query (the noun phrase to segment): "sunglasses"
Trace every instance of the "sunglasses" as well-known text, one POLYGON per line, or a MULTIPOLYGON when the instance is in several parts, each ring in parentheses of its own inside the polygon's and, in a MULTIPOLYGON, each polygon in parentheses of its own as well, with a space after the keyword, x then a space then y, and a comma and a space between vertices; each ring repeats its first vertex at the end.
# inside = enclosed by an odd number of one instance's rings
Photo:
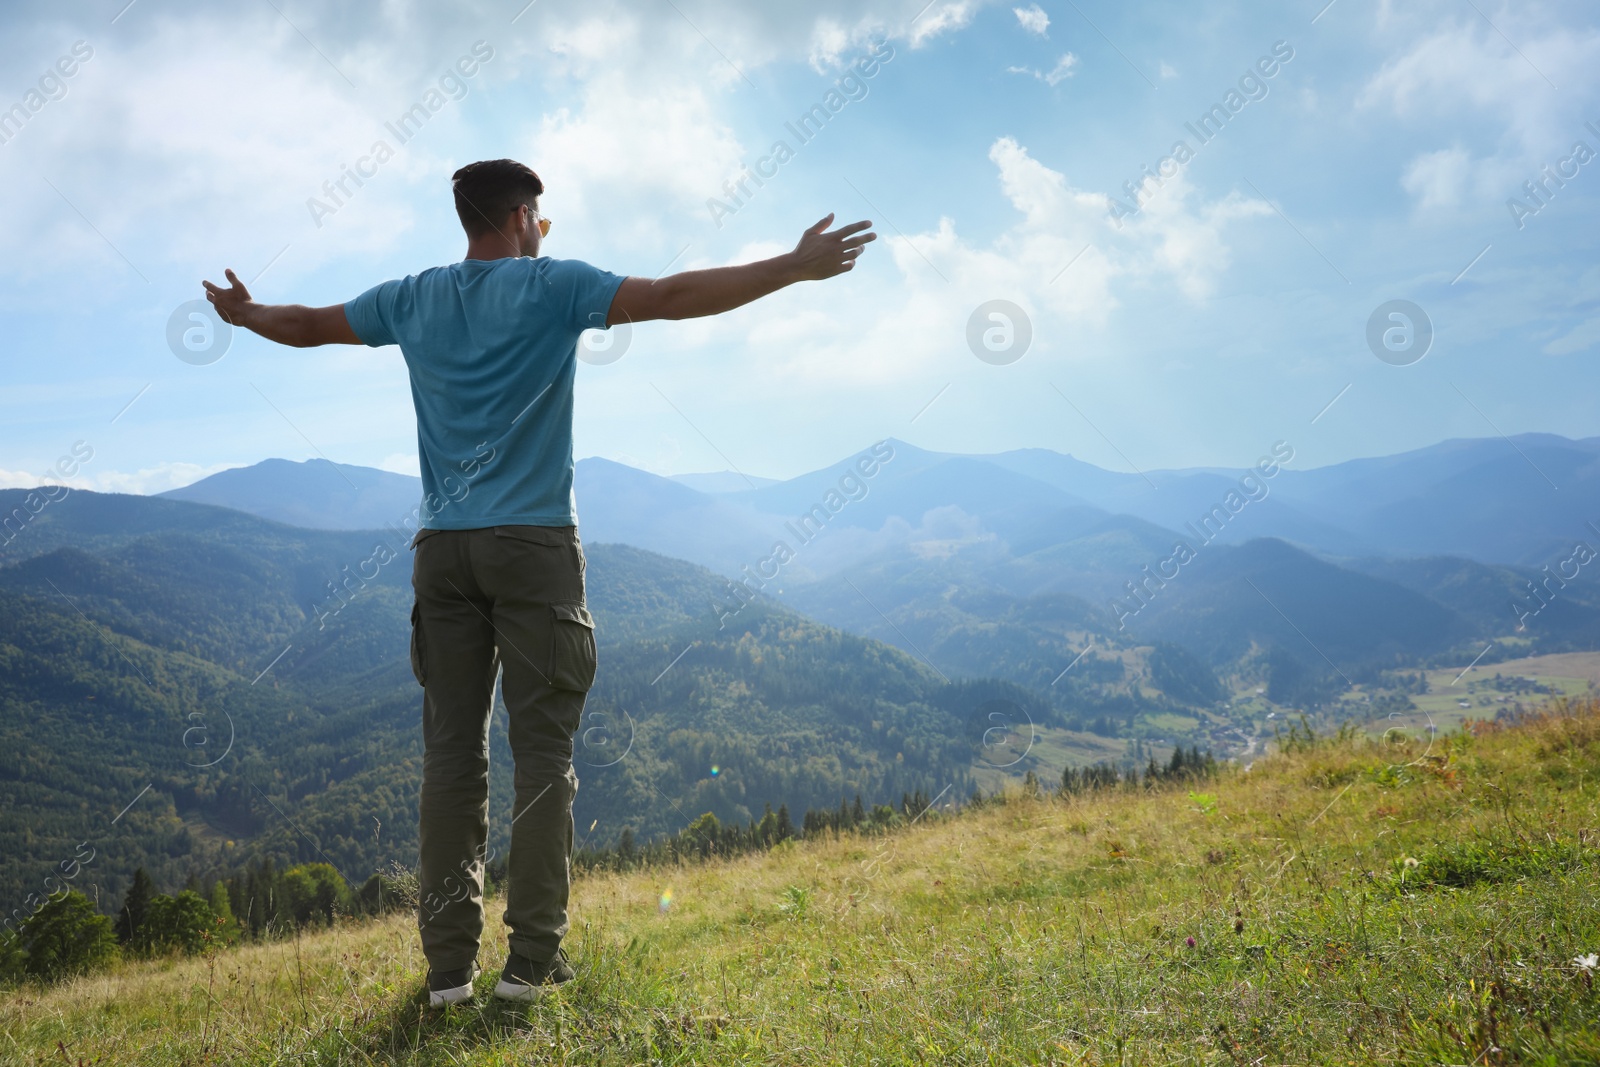
POLYGON ((552 223, 550 219, 541 215, 541 214, 530 206, 528 208, 531 217, 537 221, 538 226, 541 237, 547 237, 551 228, 552 223))

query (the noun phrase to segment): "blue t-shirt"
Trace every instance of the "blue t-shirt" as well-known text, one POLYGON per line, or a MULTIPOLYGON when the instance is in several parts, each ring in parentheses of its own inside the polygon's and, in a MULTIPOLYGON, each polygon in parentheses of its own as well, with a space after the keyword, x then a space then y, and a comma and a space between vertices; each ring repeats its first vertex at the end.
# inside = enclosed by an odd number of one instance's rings
POLYGON ((572 427, 576 345, 583 330, 602 327, 622 277, 576 260, 520 257, 463 261, 380 284, 343 305, 350 326, 366 346, 398 345, 408 366, 416 414, 423 498, 418 525, 433 529, 473 529, 512 524, 576 526, 572 427))

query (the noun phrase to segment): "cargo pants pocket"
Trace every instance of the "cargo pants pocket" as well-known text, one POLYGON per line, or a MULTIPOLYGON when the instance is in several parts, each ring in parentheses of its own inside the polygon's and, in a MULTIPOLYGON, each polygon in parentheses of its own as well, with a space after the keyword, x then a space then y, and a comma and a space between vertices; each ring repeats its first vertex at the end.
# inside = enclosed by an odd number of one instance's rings
POLYGON ((597 669, 597 652, 592 615, 583 604, 574 602, 557 602, 552 605, 553 629, 549 682, 553 688, 585 693, 592 687, 597 669))
POLYGON ((419 686, 426 687, 426 646, 421 621, 420 603, 414 600, 411 616, 410 659, 413 674, 419 686))

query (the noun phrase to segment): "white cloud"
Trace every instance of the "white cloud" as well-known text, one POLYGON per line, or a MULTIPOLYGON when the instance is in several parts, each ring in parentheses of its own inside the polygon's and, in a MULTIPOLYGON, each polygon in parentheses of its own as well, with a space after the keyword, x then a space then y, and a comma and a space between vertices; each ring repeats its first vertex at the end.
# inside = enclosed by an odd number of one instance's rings
POLYGON ((31 488, 43 484, 52 483, 58 480, 54 478, 44 479, 37 475, 26 471, 15 471, 0 469, 0 489, 31 488))
POLYGON ((819 73, 830 74, 841 70, 867 51, 875 41, 891 37, 890 27, 879 17, 869 14, 861 18, 848 28, 839 21, 824 17, 818 19, 813 29, 809 59, 810 66, 819 73))
POLYGON ((1036 3, 1026 8, 1014 8, 1013 10, 1023 30, 1030 34, 1043 37, 1047 35, 1047 31, 1050 21, 1048 16, 1036 3))
POLYGON ((841 24, 831 19, 819 19, 813 33, 809 62, 814 71, 825 72, 837 68, 841 63, 845 54, 853 44, 852 34, 841 24))
POLYGON ((943 33, 962 29, 969 24, 978 6, 977 0, 950 0, 942 5, 935 3, 914 19, 907 33, 913 48, 919 48, 935 37, 943 33))
POLYGON ((1031 67, 1013 65, 1006 68, 1007 73, 1026 75, 1045 82, 1052 87, 1075 75, 1078 59, 1075 54, 1069 52, 1062 55, 1050 72, 1046 73, 1031 67))
POLYGON ((1182 174, 1168 181, 1160 196, 1152 198, 1125 227, 1145 243, 1147 259, 1142 264, 1144 272, 1169 274, 1188 298, 1201 303, 1213 293, 1217 277, 1231 266, 1231 251, 1223 239, 1223 230, 1229 222, 1272 214, 1272 208, 1263 201, 1246 198, 1235 192, 1213 203, 1190 206, 1194 191, 1182 174))
POLYGON ((420 477, 420 465, 417 454, 413 451, 393 454, 384 457, 377 465, 378 469, 400 474, 416 476, 420 477))
MULTIPOLYGON (((252 26, 248 32, 199 19, 181 25, 160 23, 153 32, 115 48, 103 45, 82 67, 59 115, 42 114, 28 129, 32 168, 12 168, 0 181, 6 200, 19 209, 0 240, 0 253, 12 271, 23 262, 45 271, 97 264, 138 285, 136 270, 157 285, 174 265, 187 275, 198 262, 223 250, 244 270, 262 264, 283 242, 266 251, 261 225, 307 237, 313 233, 304 201, 375 142, 382 129, 325 77, 310 78, 286 68, 281 53, 289 44, 272 25, 252 26), (201 86, 226 84, 227 93, 198 91, 201 86), (50 185, 37 179, 33 169, 50 177, 50 185), (170 61, 175 52, 187 57, 181 64, 170 61)), ((352 214, 324 231, 332 240, 306 241, 301 253, 329 252, 345 239, 379 250, 393 243, 410 216, 396 196, 402 174, 416 165, 415 152, 386 164, 361 199, 387 203, 381 217, 355 222, 352 214)))
POLYGON ((1178 77, 1178 71, 1173 67, 1164 61, 1159 65, 1159 77, 1165 80, 1172 79, 1178 77))
POLYGON ((1074 74, 1079 59, 1072 53, 1068 52, 1062 55, 1052 70, 1044 76, 1044 80, 1052 87, 1074 74))
MULTIPOLYGON (((1497 112, 1518 108, 1517 97, 1540 92, 1535 86, 1547 87, 1538 69, 1503 40, 1481 25, 1470 21, 1442 29, 1418 41, 1412 48, 1390 61, 1366 84, 1359 102, 1366 104, 1386 102, 1400 115, 1408 116, 1437 108, 1456 109, 1465 105, 1497 112)), ((1538 50, 1538 42, 1530 42, 1528 47, 1538 50)))
POLYGON ((1460 203, 1464 186, 1471 168, 1471 157, 1459 146, 1422 154, 1414 158, 1403 174, 1401 184, 1417 201, 1417 206, 1424 211, 1433 208, 1454 208, 1460 203))
MULTIPOLYGON (((909 547, 914 555, 922 559, 948 559, 966 547, 986 542, 998 546, 999 539, 997 535, 983 527, 981 520, 955 505, 946 505, 924 512, 919 529, 909 530, 909 547)), ((883 532, 889 530, 887 522, 883 532)))
POLYGON ((1401 121, 1430 133, 1444 122, 1454 126, 1498 125, 1499 131, 1483 138, 1497 146, 1494 151, 1474 157, 1456 148, 1414 156, 1402 174, 1402 184, 1423 209, 1449 207, 1468 194, 1476 198, 1504 197, 1581 133, 1581 123, 1574 120, 1573 94, 1592 102, 1597 98, 1592 71, 1600 66, 1600 30, 1565 27, 1522 27, 1516 47, 1480 21, 1469 17, 1460 23, 1417 35, 1416 43, 1395 55, 1363 86, 1356 103, 1363 108, 1386 107, 1401 121), (1550 82, 1569 88, 1567 93, 1554 92, 1550 82))
POLYGON ((235 462, 206 465, 184 462, 165 462, 131 472, 105 469, 94 470, 86 463, 73 477, 63 478, 48 470, 38 473, 22 470, 0 470, 0 488, 25 488, 48 484, 63 484, 73 488, 104 492, 149 495, 184 486, 221 471, 241 466, 235 462))
MULTIPOLYGON (((622 7, 591 17, 536 4, 508 31, 502 3, 472 0, 445 8, 415 0, 372 0, 353 9, 295 6, 292 26, 272 7, 198 11, 176 18, 136 7, 118 22, 116 43, 91 39, 95 53, 70 82, 67 95, 36 116, 8 150, 28 164, 0 172, 0 193, 13 210, 0 239, 0 259, 8 276, 46 283, 93 268, 94 279, 143 289, 142 273, 166 304, 222 259, 248 277, 291 242, 271 277, 279 285, 354 256, 372 258, 416 241, 411 229, 435 223, 412 208, 439 191, 464 152, 481 152, 479 132, 467 125, 475 94, 522 101, 544 174, 554 159, 569 233, 576 199, 610 225, 620 189, 632 203, 703 203, 737 167, 742 148, 726 124, 724 94, 744 90, 744 75, 776 62, 836 63, 852 58, 871 35, 923 43, 967 26, 983 0, 939 0, 916 19, 896 0, 822 0, 812 5, 751 5, 740 0, 689 0, 646 10, 622 7), (469 100, 448 102, 414 141, 401 147, 384 128, 480 38, 495 54, 467 84, 469 100), (382 137, 399 152, 317 228, 306 203, 382 137)), ((42 23, 26 51, 52 57, 73 39, 42 23)))
POLYGON ((584 88, 581 110, 561 109, 544 117, 529 154, 545 162, 539 168, 552 195, 560 195, 566 210, 610 228, 609 239, 651 248, 662 240, 662 219, 686 212, 708 220, 706 198, 725 196, 722 184, 737 173, 747 150, 719 117, 715 102, 696 84, 662 81, 644 94, 621 71, 599 75, 584 88), (616 204, 652 203, 653 211, 616 211, 616 204))
POLYGON ((801 387, 820 379, 857 385, 894 383, 935 367, 964 336, 969 315, 980 302, 1001 297, 1020 305, 1034 323, 1035 345, 1046 345, 1047 324, 1073 324, 1075 334, 1102 328, 1119 305, 1118 284, 1173 284, 1189 301, 1204 302, 1232 261, 1224 232, 1233 221, 1271 213, 1267 204, 1233 194, 1207 203, 1178 175, 1132 219, 1116 230, 1109 221, 1109 197, 1070 186, 1065 176, 1041 163, 1013 138, 1001 137, 988 150, 1002 192, 1022 220, 984 246, 962 237, 953 218, 941 218, 933 231, 880 236, 899 276, 890 285, 852 286, 825 310, 811 303, 775 298, 758 317, 728 319, 698 343, 732 343, 734 331, 749 350, 773 354, 770 372, 787 386, 801 387))
POLYGON ((1562 336, 1546 344, 1543 348, 1544 352, 1551 355, 1568 355, 1586 351, 1600 344, 1600 317, 1594 317, 1583 322, 1562 336))
POLYGON ((76 478, 67 480, 67 484, 100 492, 151 495, 186 486, 218 472, 242 466, 236 463, 206 465, 184 462, 159 463, 133 472, 111 470, 85 471, 76 478))

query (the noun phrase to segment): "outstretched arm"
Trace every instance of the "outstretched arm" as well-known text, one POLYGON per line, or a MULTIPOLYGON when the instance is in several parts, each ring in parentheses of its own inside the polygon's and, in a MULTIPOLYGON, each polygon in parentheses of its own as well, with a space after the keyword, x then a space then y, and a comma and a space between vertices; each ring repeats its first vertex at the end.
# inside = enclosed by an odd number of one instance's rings
POLYGON ((295 347, 310 347, 334 343, 362 344, 348 322, 342 304, 313 308, 300 305, 268 305, 256 303, 232 270, 224 271, 231 286, 224 288, 203 280, 207 297, 223 320, 233 325, 244 327, 274 342, 295 347))
POLYGON ((793 251, 769 259, 743 265, 684 272, 653 280, 628 276, 616 292, 607 317, 607 325, 658 319, 680 319, 716 315, 753 301, 799 281, 826 279, 851 270, 866 244, 876 238, 867 220, 826 231, 834 216, 830 214, 805 231, 793 251))

